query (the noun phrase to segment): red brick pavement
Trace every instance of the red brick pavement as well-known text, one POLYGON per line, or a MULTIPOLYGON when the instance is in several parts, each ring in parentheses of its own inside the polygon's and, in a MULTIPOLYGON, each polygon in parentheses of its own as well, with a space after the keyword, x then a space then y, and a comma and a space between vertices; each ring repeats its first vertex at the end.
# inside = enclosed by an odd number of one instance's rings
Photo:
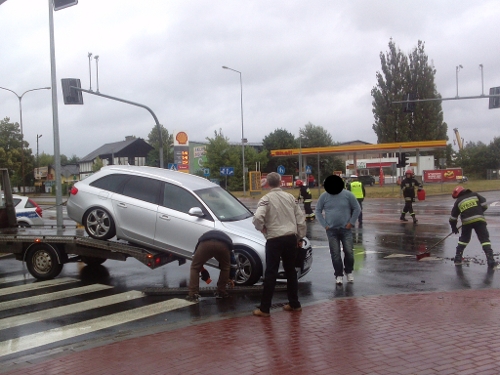
POLYGON ((185 375, 238 374, 331 374, 354 375, 470 374, 483 375, 500 373, 500 291, 495 289, 363 297, 332 300, 305 307, 301 313, 273 310, 270 319, 247 316, 202 323, 188 327, 131 339, 96 348, 85 350, 35 364, 29 364, 7 374, 11 375, 72 374, 100 375, 131 374, 138 375, 181 374, 185 375))

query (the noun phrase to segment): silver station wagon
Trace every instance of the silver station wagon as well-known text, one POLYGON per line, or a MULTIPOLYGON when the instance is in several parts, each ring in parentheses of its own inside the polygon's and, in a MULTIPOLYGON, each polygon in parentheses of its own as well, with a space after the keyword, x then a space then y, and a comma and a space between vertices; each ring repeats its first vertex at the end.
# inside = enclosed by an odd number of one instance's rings
MULTIPOLYGON (((252 224, 253 213, 230 193, 206 179, 185 173, 150 167, 113 165, 105 167, 98 172, 74 185, 67 203, 67 211, 70 218, 84 226, 88 235, 96 239, 107 240, 116 237, 134 244, 179 255, 190 260, 199 237, 208 230, 217 229, 226 232, 233 240, 236 256, 240 265, 235 282, 240 285, 253 285, 263 277, 265 266, 265 238, 252 224)), ((298 260, 297 268, 298 276, 302 277, 309 272, 312 262, 312 249, 309 242, 306 238, 298 260)), ((284 278, 282 266, 279 275, 284 278)))

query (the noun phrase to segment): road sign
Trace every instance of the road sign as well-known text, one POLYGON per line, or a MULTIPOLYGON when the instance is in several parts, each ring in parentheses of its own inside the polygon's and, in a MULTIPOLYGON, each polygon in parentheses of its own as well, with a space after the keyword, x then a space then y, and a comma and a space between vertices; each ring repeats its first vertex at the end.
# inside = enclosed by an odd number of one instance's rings
POLYGON ((220 175, 223 176, 233 176, 234 174, 234 167, 220 167, 220 175))
POLYGON ((279 175, 284 175, 285 173, 285 167, 283 165, 279 165, 277 168, 277 173, 281 174, 279 175))
POLYGON ((178 170, 178 165, 175 163, 168 163, 168 169, 176 171, 178 170))
POLYGON ((307 165, 305 169, 307 175, 308 174, 312 174, 312 167, 309 165, 307 165))
POLYGON ((203 168, 204 177, 205 176, 209 176, 210 174, 210 169, 208 168, 203 168))

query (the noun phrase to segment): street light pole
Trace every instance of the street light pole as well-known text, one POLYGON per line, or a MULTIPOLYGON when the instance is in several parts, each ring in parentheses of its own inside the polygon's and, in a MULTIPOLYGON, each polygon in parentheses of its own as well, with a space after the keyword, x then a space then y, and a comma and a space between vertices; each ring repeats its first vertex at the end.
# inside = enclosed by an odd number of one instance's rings
MULTIPOLYGON (((38 177, 40 175, 39 170, 39 138, 43 137, 42 136, 42 134, 38 135, 37 133, 37 156, 36 161, 37 173, 38 177)), ((40 190, 36 188, 35 189, 37 193, 40 190)))
POLYGON ((457 92, 456 95, 457 99, 459 97, 458 92, 458 71, 459 73, 460 69, 463 69, 463 66, 462 65, 458 65, 457 67, 456 65, 456 88, 457 92))
POLYGON ((21 179, 22 187, 22 192, 24 195, 25 191, 25 183, 24 162, 24 135, 23 131, 22 108, 22 99, 25 94, 32 91, 51 89, 51 87, 46 87, 31 89, 24 92, 23 94, 19 95, 15 92, 12 90, 2 87, 0 87, 0 89, 2 89, 10 92, 14 94, 18 99, 19 105, 20 119, 21 141, 21 171, 22 175, 21 179))
POLYGON ((242 148, 242 153, 243 175, 243 196, 247 195, 246 194, 246 179, 245 174, 246 176, 245 159, 245 143, 246 141, 244 137, 243 106, 243 100, 242 79, 242 74, 240 71, 230 68, 226 66, 224 66, 221 68, 231 70, 238 73, 240 77, 240 98, 241 116, 241 120, 242 128, 241 132, 242 136, 241 140, 242 148))

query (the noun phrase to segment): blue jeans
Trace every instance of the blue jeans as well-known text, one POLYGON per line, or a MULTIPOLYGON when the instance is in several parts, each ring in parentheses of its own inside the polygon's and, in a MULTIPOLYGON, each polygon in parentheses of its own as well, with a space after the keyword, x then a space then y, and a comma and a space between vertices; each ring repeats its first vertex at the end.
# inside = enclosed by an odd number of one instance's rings
POLYGON ((351 229, 341 228, 329 228, 326 232, 328 238, 332 262, 336 276, 344 276, 344 270, 346 274, 352 273, 354 264, 353 247, 353 238, 351 229), (344 262, 342 262, 340 243, 342 244, 344 255, 344 262))

